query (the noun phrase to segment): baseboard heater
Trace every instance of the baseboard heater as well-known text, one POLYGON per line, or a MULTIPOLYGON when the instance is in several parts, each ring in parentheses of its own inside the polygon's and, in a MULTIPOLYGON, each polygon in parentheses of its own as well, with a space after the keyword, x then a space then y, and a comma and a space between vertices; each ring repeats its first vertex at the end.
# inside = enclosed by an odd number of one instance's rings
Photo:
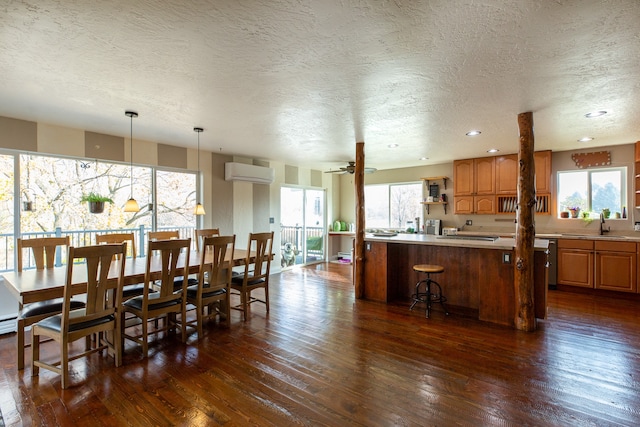
POLYGON ((10 333, 17 332, 17 314, 13 314, 6 316, 0 317, 0 335, 10 333))
POLYGON ((272 184, 275 179, 275 173, 274 169, 266 167, 234 162, 225 163, 225 181, 244 181, 262 184, 272 184))

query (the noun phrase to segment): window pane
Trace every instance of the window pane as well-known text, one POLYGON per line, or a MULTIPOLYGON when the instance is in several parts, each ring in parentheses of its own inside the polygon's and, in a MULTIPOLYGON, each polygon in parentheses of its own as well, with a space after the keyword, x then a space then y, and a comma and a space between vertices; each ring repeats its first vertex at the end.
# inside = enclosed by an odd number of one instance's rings
POLYGON ((366 228, 389 228, 389 185, 369 185, 364 187, 365 195, 365 220, 366 228))
POLYGON ((567 211, 569 208, 578 207, 582 210, 588 210, 588 173, 585 171, 579 171, 577 172, 560 172, 558 175, 558 216, 560 212, 567 211))
POLYGON ((621 178, 622 173, 618 170, 601 171, 591 173, 592 210, 596 212, 601 212, 604 208, 609 209, 611 213, 618 212, 622 212, 622 202, 620 198, 622 193, 621 188, 622 179, 621 178))
MULTIPOLYGON (((0 272, 14 269, 13 257, 14 241, 13 236, 14 228, 13 224, 14 220, 14 156, 10 155, 0 155, 0 231, 1 235, 0 244, 0 272)), ((21 202, 27 200, 23 198, 21 202)))
MULTIPOLYGON (((149 227, 151 223, 149 212, 145 208, 150 198, 151 168, 133 167, 133 192, 131 188, 130 166, 129 165, 23 154, 20 158, 20 178, 21 194, 27 195, 34 204, 32 211, 23 211, 20 216, 22 233, 51 233, 57 228, 64 230, 98 230, 132 228, 142 224, 149 227), (115 202, 105 204, 104 212, 99 214, 90 213, 86 202, 81 202, 82 196, 91 192, 110 198, 115 202), (122 208, 132 192, 141 207, 141 212, 134 214, 125 213, 122 208)), ((91 244, 89 237, 84 241, 74 241, 74 244, 91 244)))
MULTIPOLYGON (((417 217, 422 218, 422 183, 412 184, 394 185, 390 186, 390 228, 406 228, 406 221, 413 221, 417 217)), ((419 221, 422 223, 422 219, 419 221)))
POLYGON ((614 168, 560 172, 558 174, 558 214, 577 206, 583 214, 589 213, 592 218, 608 208, 610 214, 622 213, 622 209, 626 204, 626 167, 614 168))
MULTIPOLYGON (((157 217, 157 229, 168 229, 166 228, 177 229, 187 227, 195 228, 196 224, 196 217, 194 214, 194 210, 196 202, 195 194, 196 190, 196 174, 192 173, 187 173, 164 171, 156 171, 157 187, 157 204, 158 208, 157 217)), ((190 236, 181 234, 181 237, 185 238, 190 236)))

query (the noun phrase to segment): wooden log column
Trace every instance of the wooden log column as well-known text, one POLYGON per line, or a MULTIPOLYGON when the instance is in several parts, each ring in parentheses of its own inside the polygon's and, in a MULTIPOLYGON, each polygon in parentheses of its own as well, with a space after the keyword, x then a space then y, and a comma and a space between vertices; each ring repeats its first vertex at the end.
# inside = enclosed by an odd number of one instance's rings
POLYGON ((518 201, 516 234, 514 279, 515 293, 515 329, 526 331, 534 331, 537 325, 535 316, 534 305, 534 253, 535 225, 534 220, 536 199, 535 194, 534 134, 533 129, 533 119, 532 112, 518 114, 519 137, 520 143, 518 159, 519 164, 518 185, 518 201))
POLYGON ((360 299, 364 298, 364 281, 365 276, 364 253, 364 243, 365 211, 364 188, 364 166, 365 162, 364 149, 364 142, 356 142, 356 153, 354 179, 356 202, 356 214, 354 252, 354 278, 355 298, 360 299))

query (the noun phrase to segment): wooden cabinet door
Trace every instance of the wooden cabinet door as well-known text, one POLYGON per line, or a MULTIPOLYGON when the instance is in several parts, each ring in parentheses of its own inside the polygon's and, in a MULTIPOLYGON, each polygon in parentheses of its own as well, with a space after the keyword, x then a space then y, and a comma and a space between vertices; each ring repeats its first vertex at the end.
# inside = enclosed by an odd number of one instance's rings
POLYGON ((364 298, 369 300, 381 302, 388 302, 388 292, 387 271, 388 267, 387 250, 387 244, 380 242, 365 242, 364 263, 365 263, 364 292, 364 298))
POLYGON ((589 250, 585 250, 558 248, 557 256, 558 262, 557 280, 558 284, 576 286, 590 288, 594 288, 594 282, 593 277, 594 267, 593 252, 589 250))
POLYGON ((596 254, 595 263, 595 288, 602 289, 626 292, 636 292, 637 288, 636 278, 637 272, 637 245, 633 242, 609 241, 595 241, 596 254))
POLYGON ((488 157, 486 158, 480 158, 474 159, 475 165, 475 171, 474 175, 475 179, 475 194, 479 195, 490 194, 495 194, 495 157, 488 157))
POLYGON ((513 154, 511 155, 505 155, 496 157, 495 161, 496 179, 496 194, 517 194, 518 172, 518 154, 513 154))
POLYGON ((474 207, 475 205, 474 212, 477 214, 496 214, 495 205, 495 195, 487 195, 485 196, 474 196, 474 207))
POLYGON ((473 159, 468 159, 466 160, 458 160, 454 161, 454 196, 461 195, 472 195, 474 191, 474 164, 473 159))
POLYGON ((534 153, 535 169, 535 186, 537 194, 547 193, 551 193, 551 151, 549 150, 536 152, 534 153))
POLYGON ((474 196, 455 196, 454 199, 454 214, 470 214, 474 213, 474 196))

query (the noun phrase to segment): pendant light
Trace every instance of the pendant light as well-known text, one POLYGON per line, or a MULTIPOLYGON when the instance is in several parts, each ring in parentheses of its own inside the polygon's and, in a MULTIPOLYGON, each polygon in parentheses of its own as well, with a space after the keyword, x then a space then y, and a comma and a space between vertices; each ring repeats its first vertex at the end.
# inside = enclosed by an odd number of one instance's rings
MULTIPOLYGON (((203 128, 198 127, 194 127, 194 131, 198 134, 197 157, 198 170, 197 179, 199 182, 200 178, 200 160, 199 162, 200 156, 200 133, 203 132, 203 128)), ((203 205, 199 202, 198 201, 195 207, 194 212, 195 215, 205 215, 205 211, 203 205)), ((199 199, 197 198, 196 198, 196 202, 199 199)))
POLYGON ((140 210, 139 206, 137 202, 133 197, 133 168, 132 149, 133 145, 132 130, 132 124, 133 118, 138 117, 138 113, 131 111, 125 111, 125 115, 129 117, 131 122, 130 133, 130 163, 131 167, 130 172, 130 180, 131 178, 130 187, 130 199, 126 203, 124 207, 124 212, 139 212, 140 210))

